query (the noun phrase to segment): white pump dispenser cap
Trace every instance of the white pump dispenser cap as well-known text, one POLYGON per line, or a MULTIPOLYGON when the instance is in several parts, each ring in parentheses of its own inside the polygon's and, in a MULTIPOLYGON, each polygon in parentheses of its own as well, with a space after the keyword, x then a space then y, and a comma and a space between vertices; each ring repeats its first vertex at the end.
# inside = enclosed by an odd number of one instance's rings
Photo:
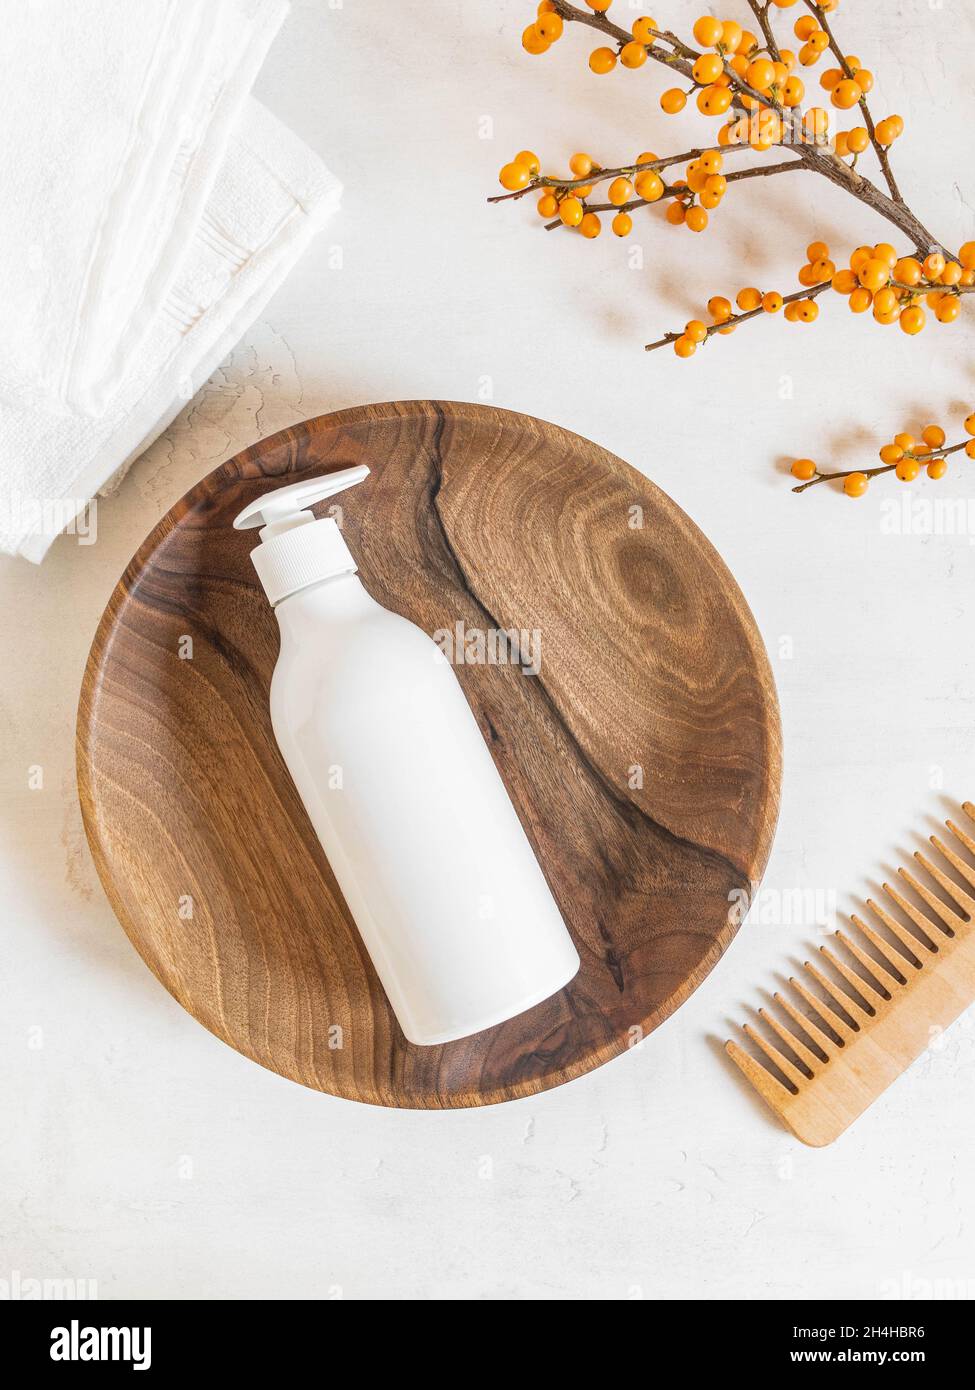
POLYGON ((367 465, 359 465, 320 477, 287 485, 259 497, 240 512, 233 522, 235 529, 260 528, 261 543, 251 552, 251 559, 271 604, 276 604, 302 588, 343 573, 354 573, 357 567, 333 516, 317 520, 308 508, 318 502, 364 480, 370 474, 367 465))

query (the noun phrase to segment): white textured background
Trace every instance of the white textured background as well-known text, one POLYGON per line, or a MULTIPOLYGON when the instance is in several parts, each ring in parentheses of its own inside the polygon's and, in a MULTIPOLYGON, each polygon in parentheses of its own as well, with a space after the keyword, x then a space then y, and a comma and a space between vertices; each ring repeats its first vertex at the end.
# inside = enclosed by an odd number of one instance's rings
MULTIPOLYGON (((544 233, 528 202, 487 209, 499 165, 525 145, 555 164, 584 147, 608 163, 692 145, 709 124, 695 114, 664 119, 656 104, 667 75, 655 65, 597 80, 585 66, 590 40, 576 28, 540 60, 521 53, 519 35, 535 8, 524 0, 449 5, 420 0, 297 3, 258 82, 258 94, 320 151, 346 184, 345 206, 226 364, 99 512, 99 543, 86 549, 63 537, 39 571, 20 561, 0 566, 2 773, 0 804, 3 966, 0 988, 0 1276, 95 1278, 101 1296, 572 1298, 974 1295, 975 1028, 965 1019, 837 1145, 819 1152, 795 1144, 740 1084, 718 1048, 733 1018, 817 939, 811 923, 750 922, 699 993, 639 1049, 568 1087, 498 1109, 440 1114, 386 1112, 308 1092, 252 1065, 207 1034, 154 981, 118 929, 89 860, 75 794, 72 727, 88 642, 118 574, 151 525, 207 470, 259 436, 322 410, 397 397, 491 398, 587 434, 645 471, 697 520, 736 574, 766 639, 780 690, 785 740, 784 808, 765 887, 834 894, 844 910, 952 798, 975 797, 975 643, 972 630, 973 535, 886 534, 881 503, 899 486, 885 478, 859 503, 820 490, 792 496, 780 460, 797 452, 838 464, 872 456, 894 430, 941 419, 953 438, 975 399, 971 327, 930 327, 919 340, 853 316, 831 295, 814 329, 772 321, 748 325, 687 364, 641 344, 747 282, 788 290, 812 235, 843 249, 889 235, 879 220, 809 173, 734 186, 703 237, 638 216, 645 270, 627 270, 624 245, 544 233), (43 764, 45 789, 27 791, 27 767, 43 764)), ((895 0, 882 6, 844 0, 836 22, 844 43, 877 72, 876 115, 898 109, 908 120, 895 163, 915 209, 949 245, 975 235, 975 176, 968 161, 975 10, 957 0, 895 0)), ((975 463, 952 461, 951 478, 916 495, 975 498, 975 463)), ((687 32, 698 5, 664 0, 657 17, 687 32)))

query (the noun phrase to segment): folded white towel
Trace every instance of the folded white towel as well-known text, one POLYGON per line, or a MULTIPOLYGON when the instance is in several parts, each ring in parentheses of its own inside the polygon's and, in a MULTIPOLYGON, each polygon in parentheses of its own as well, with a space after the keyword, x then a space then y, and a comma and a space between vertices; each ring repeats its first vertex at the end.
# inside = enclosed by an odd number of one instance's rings
POLYGON ((96 416, 105 411, 165 299, 223 160, 230 132, 270 43, 287 11, 287 0, 21 0, 4 12, 4 50, 15 58, 6 67, 3 98, 4 136, 0 146, 0 295, 5 327, 0 342, 0 393, 7 400, 96 416))
POLYGON ((340 186, 312 152, 255 100, 248 99, 178 275, 103 416, 92 419, 0 403, 0 549, 40 561, 57 533, 70 524, 86 503, 122 465, 142 452, 168 424, 243 334, 339 199, 340 186))

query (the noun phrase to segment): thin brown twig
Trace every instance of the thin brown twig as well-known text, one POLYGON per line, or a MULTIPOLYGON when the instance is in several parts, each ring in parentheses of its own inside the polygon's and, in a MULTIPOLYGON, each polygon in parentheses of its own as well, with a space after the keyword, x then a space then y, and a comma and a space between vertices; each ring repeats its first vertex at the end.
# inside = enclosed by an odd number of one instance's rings
POLYGON ((763 5, 757 0, 748 0, 749 7, 758 21, 765 39, 767 50, 774 61, 781 61, 781 53, 776 40, 768 17, 768 13, 770 0, 763 5))
MULTIPOLYGON (((760 305, 754 309, 730 316, 727 320, 707 326, 705 340, 721 330, 728 329, 768 312, 760 305)), ((815 286, 804 288, 783 297, 782 306, 807 299, 814 299, 830 287, 831 282, 827 280, 815 286)), ((683 332, 670 332, 655 342, 645 345, 645 351, 652 351, 671 344, 683 336, 683 332)))

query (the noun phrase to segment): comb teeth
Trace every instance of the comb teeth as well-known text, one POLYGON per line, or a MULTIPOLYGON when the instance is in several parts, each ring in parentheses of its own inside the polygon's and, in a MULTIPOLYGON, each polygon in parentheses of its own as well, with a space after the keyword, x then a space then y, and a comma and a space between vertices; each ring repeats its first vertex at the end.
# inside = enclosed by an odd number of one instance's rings
MULTIPOLYGON (((864 917, 852 916, 853 933, 835 932, 836 951, 820 946, 820 965, 805 961, 800 977, 789 980, 789 992, 772 996, 776 1011, 758 1009, 764 1032, 745 1023, 742 1030, 754 1052, 728 1041, 726 1051, 765 1100, 802 1141, 815 1146, 833 1142, 927 1046, 933 1028, 944 1029, 975 1000, 975 897, 968 889, 975 890, 975 838, 948 819, 951 846, 936 836, 929 837, 934 855, 915 852, 914 859, 922 878, 905 868, 898 869, 898 887, 883 883, 887 908, 869 899, 864 917)), ((975 824, 975 804, 966 801, 961 809, 975 824)))

